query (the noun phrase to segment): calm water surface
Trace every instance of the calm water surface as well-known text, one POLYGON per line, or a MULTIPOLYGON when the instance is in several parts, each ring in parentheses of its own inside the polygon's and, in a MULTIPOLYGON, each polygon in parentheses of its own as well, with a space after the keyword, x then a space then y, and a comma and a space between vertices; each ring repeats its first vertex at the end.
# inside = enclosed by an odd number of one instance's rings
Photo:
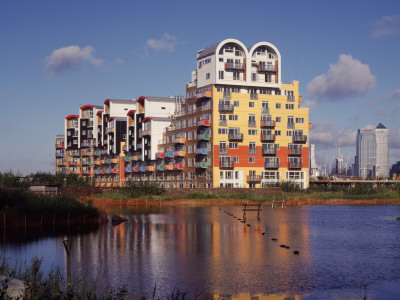
MULTIPOLYGON (((366 285, 368 299, 400 299, 400 221, 395 221, 400 214, 400 206, 310 206, 279 208, 264 207, 259 222, 255 212, 248 212, 245 225, 236 218, 242 218, 242 207, 226 207, 196 208, 155 208, 139 211, 117 211, 130 220, 115 227, 109 224, 92 233, 73 235, 72 270, 81 268, 116 286, 127 284, 127 288, 151 294, 156 283, 159 296, 170 294, 174 286, 194 296, 196 290, 209 293, 236 295, 242 294, 261 295, 298 295, 306 299, 360 299, 360 287, 366 285), (292 254, 296 249, 301 255, 292 254), (279 247, 286 244, 290 249, 279 247)), ((65 253, 62 243, 65 236, 41 238, 34 241, 11 244, 4 242, 0 245, 14 261, 29 261, 33 256, 43 257, 44 270, 48 271, 53 264, 65 269, 65 253)))

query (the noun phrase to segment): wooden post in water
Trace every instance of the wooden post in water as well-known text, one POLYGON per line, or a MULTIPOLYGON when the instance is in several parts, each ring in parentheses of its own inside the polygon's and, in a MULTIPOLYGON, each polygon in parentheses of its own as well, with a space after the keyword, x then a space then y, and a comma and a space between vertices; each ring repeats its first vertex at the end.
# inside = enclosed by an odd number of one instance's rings
POLYGON ((69 288, 71 284, 71 255, 72 243, 72 239, 66 239, 68 240, 64 240, 63 243, 67 256, 67 284, 69 288))

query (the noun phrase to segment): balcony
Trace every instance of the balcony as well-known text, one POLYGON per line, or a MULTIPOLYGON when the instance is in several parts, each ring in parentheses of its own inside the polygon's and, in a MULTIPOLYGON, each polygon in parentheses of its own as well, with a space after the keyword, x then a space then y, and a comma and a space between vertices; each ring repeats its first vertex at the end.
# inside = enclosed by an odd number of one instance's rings
POLYGON ((210 140, 210 134, 206 133, 207 134, 199 134, 198 136, 198 140, 208 140, 206 141, 210 140))
POLYGON ((263 64, 259 64, 257 67, 257 71, 260 72, 275 72, 277 71, 277 67, 274 65, 266 64, 268 65, 263 64))
POLYGON ((92 145, 92 143, 90 142, 82 142, 81 144, 81 148, 85 148, 93 146, 92 145))
POLYGON ((291 169, 301 169, 302 167, 302 163, 300 162, 289 162, 288 164, 288 168, 291 169))
POLYGON ((231 92, 225 92, 227 91, 223 92, 223 98, 231 98, 231 92))
POLYGON ((94 155, 97 156, 101 155, 100 154, 100 151, 98 150, 96 151, 94 151, 94 155))
POLYGON ((143 130, 141 133, 142 138, 143 137, 152 135, 151 134, 151 129, 147 130, 143 130))
POLYGON ((253 100, 258 100, 258 94, 256 93, 251 93, 250 95, 250 99, 253 100))
POLYGON ((276 155, 277 153, 277 148, 263 148, 262 150, 262 154, 265 155, 276 155))
POLYGON ((219 150, 219 154, 227 154, 227 148, 225 147, 220 147, 219 150))
POLYGON ((174 168, 174 164, 166 164, 165 166, 165 170, 173 170, 174 168))
POLYGON ((295 123, 293 122, 288 122, 287 124, 287 128, 290 129, 294 129, 295 127, 295 123))
POLYGON ((118 169, 117 168, 113 168, 112 170, 111 168, 111 173, 115 173, 114 174, 118 173, 118 169))
POLYGON ((260 175, 248 175, 246 178, 246 182, 249 183, 255 183, 259 182, 257 183, 261 182, 261 178, 262 179, 260 175))
POLYGON ((56 145, 56 149, 63 149, 64 147, 64 143, 57 143, 56 145))
POLYGON ((265 141, 274 141, 276 140, 276 136, 272 134, 264 134, 264 135, 262 134, 260 138, 260 139, 262 142, 265 141))
POLYGON ((243 140, 243 133, 229 133, 228 136, 228 140, 243 140))
POLYGON ((155 168, 154 166, 150 165, 145 167, 145 171, 150 172, 154 172, 155 168))
POLYGON ((70 166, 74 166, 78 165, 78 162, 74 161, 69 161, 68 164, 70 166))
POLYGON ((185 155, 185 151, 175 151, 174 153, 174 157, 184 157, 185 155))
POLYGON ((177 138, 175 138, 175 144, 184 144, 185 142, 185 138, 181 137, 177 138))
POLYGON ((279 162, 277 161, 268 161, 270 162, 265 162, 264 164, 264 168, 267 169, 278 169, 279 167, 279 162))
POLYGON ((307 142, 307 136, 303 135, 296 135, 292 136, 292 142, 307 142))
POLYGON ((262 107, 262 113, 265 114, 269 114, 270 112, 269 108, 267 107, 262 107))
POLYGON ((129 173, 133 172, 132 171, 132 168, 130 167, 126 167, 125 169, 124 167, 124 172, 129 173))
POLYGON ((263 128, 269 128, 273 127, 272 128, 276 126, 276 122, 272 120, 261 120, 260 125, 263 128))
POLYGON ((96 174, 100 174, 100 170, 95 170, 94 173, 96 174))
POLYGON ((83 162, 82 160, 82 165, 91 165, 91 160, 84 160, 83 162))
POLYGON ((196 149, 196 154, 199 155, 207 155, 207 148, 200 148, 196 149))
POLYGON ((158 165, 156 167, 157 172, 158 171, 164 171, 165 170, 165 166, 162 164, 158 165))
POLYGON ((256 155, 257 153, 257 149, 255 148, 249 148, 249 153, 247 154, 252 155, 256 155))
POLYGON ((197 167, 195 168, 201 168, 206 169, 207 167, 207 162, 196 162, 195 166, 197 167))
POLYGON ((295 98, 294 95, 287 95, 287 101, 290 102, 295 102, 295 98))
POLYGON ((226 104, 219 104, 219 111, 222 112, 233 112, 234 110, 234 105, 226 104))
POLYGON ((96 164, 94 165, 100 165, 101 163, 101 161, 100 160, 96 160, 94 163, 96 164))
POLYGON ((136 149, 143 149, 143 144, 137 144, 136 147, 136 149))
POLYGON ((111 169, 109 167, 107 170, 106 168, 106 173, 109 174, 111 174, 111 169))
POLYGON ((248 123, 248 127, 252 127, 252 128, 256 127, 256 121, 254 120, 249 120, 248 123))
POLYGON ((122 147, 122 151, 127 151, 127 145, 125 145, 122 147))
POLYGON ((164 153, 165 158, 173 158, 174 156, 174 152, 170 151, 164 153))
POLYGON ((198 126, 209 127, 210 125, 210 121, 208 120, 202 120, 197 122, 199 123, 197 124, 198 126))
POLYGON ((123 156, 123 161, 128 162, 132 161, 131 160, 131 156, 125 156, 124 158, 123 156))
POLYGON ((289 155, 302 155, 302 149, 298 148, 289 148, 289 155))
POLYGON ((105 132, 107 134, 114 133, 114 128, 107 128, 105 132))
POLYGON ((227 120, 219 120, 219 126, 227 126, 227 120))
POLYGON ((81 151, 71 151, 71 155, 74 156, 81 156, 81 151))
POLYGON ((225 63, 225 69, 228 70, 245 70, 245 64, 239 63, 225 63))
POLYGON ((164 158, 164 153, 162 152, 157 152, 156 154, 155 152, 155 157, 156 159, 160 159, 164 158))
POLYGON ((235 164, 233 161, 220 161, 219 164, 219 168, 234 168, 235 164))
POLYGON ((56 153, 55 156, 57 158, 59 158, 64 157, 64 153, 56 153))
POLYGON ((136 167, 133 167, 133 172, 138 172, 139 171, 139 167, 138 166, 134 166, 136 167))
POLYGON ((144 166, 140 166, 139 168, 138 166, 138 171, 141 172, 145 172, 146 171, 146 167, 144 166))
POLYGON ((196 98, 199 100, 206 100, 211 99, 212 96, 211 91, 204 91, 200 93, 197 93, 196 98))
POLYGON ((180 164, 174 164, 174 170, 183 170, 184 166, 181 162, 180 164))

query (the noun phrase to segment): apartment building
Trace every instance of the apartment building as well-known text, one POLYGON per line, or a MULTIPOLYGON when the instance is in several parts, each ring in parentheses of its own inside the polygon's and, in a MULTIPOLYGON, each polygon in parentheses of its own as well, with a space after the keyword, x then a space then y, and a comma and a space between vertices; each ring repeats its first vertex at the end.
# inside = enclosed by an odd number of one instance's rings
MULTIPOLYGON (((228 39, 197 52, 197 67, 192 73, 191 83, 186 84, 186 99, 179 97, 142 97, 132 100, 105 100, 104 106, 93 111, 94 126, 90 136, 94 139, 89 157, 93 157, 90 168, 98 186, 122 186, 128 180, 145 180, 156 181, 169 188, 264 187, 284 181, 293 182, 305 189, 308 185, 309 164, 308 137, 309 128, 308 109, 300 107, 299 82, 281 83, 281 57, 277 48, 269 42, 261 42, 249 47, 234 39, 228 39)), ((65 128, 66 159, 75 162, 73 154, 89 138, 83 134, 84 127, 77 116, 67 116, 65 128)), ((89 165, 82 165, 83 156, 81 151, 77 162, 78 174, 89 170, 89 165)), ((73 168, 65 171, 77 171, 73 168)))

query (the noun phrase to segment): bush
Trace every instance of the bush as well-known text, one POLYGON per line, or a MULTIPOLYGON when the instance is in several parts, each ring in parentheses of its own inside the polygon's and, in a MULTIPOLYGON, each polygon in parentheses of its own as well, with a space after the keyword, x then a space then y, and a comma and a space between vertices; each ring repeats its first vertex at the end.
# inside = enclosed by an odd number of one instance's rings
POLYGON ((141 196, 152 196, 161 195, 165 193, 165 189, 159 184, 155 182, 143 181, 140 181, 136 182, 128 182, 125 188, 121 188, 121 189, 128 197, 133 198, 137 198, 141 196))

